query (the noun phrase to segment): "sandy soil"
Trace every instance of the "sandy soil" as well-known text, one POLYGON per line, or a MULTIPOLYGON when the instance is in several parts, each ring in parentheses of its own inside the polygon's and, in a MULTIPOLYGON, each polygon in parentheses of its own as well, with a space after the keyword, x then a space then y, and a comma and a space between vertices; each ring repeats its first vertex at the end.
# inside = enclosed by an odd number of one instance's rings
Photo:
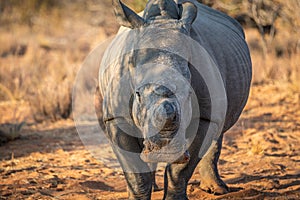
MULTIPOLYGON (((249 102, 239 121, 225 136, 223 149, 219 164, 221 175, 230 188, 230 193, 220 196, 209 194, 199 189, 199 174, 196 170, 188 186, 188 194, 190 199, 300 199, 300 108, 299 104, 300 94, 294 90, 292 85, 280 83, 280 84, 271 83, 262 85, 253 86, 249 102)), ((108 144, 104 142, 101 146, 103 159, 96 159, 86 150, 79 137, 72 121, 62 121, 54 124, 25 127, 19 139, 0 146, 0 200, 5 199, 106 199, 126 199, 127 195, 124 178, 117 162, 108 144)), ((158 185, 163 186, 163 169, 159 168, 157 175, 158 185)), ((153 193, 152 199, 162 199, 163 191, 153 193)))

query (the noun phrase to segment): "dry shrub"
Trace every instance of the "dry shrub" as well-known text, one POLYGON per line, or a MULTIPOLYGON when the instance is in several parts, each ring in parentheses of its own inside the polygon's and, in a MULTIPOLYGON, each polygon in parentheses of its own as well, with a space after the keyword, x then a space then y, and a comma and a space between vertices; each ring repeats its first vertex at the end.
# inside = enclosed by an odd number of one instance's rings
POLYGON ((253 82, 256 83, 264 83, 272 81, 273 82, 278 82, 282 81, 287 82, 285 81, 294 83, 296 80, 295 76, 296 77, 299 72, 299 65, 295 64, 294 62, 297 58, 297 56, 293 56, 292 59, 290 59, 286 57, 280 58, 275 57, 277 56, 270 54, 272 55, 262 56, 262 55, 255 52, 253 54, 252 52, 253 70, 253 82))
POLYGON ((54 121, 64 118, 68 118, 71 113, 71 94, 75 71, 71 63, 69 63, 65 57, 60 57, 58 53, 45 51, 38 59, 42 64, 36 68, 35 76, 40 75, 31 81, 29 91, 31 95, 24 97, 29 101, 36 121, 41 121, 45 119, 50 119, 54 121), (47 56, 49 60, 42 60, 47 56))
POLYGON ((19 100, 24 100, 30 102, 33 116, 38 122, 46 119, 57 120, 63 118, 68 118, 71 112, 71 91, 74 78, 75 70, 74 64, 69 63, 65 57, 60 57, 58 52, 50 52, 46 50, 42 50, 38 47, 33 47, 35 46, 29 43, 29 49, 26 55, 22 57, 11 56, 10 58, 5 59, 5 63, 0 70, 0 82, 4 88, 8 88, 14 99, 19 100))
POLYGON ((37 87, 35 91, 29 98, 31 107, 33 110, 35 120, 39 122, 45 120, 45 118, 49 118, 54 121, 61 119, 65 119, 69 117, 71 113, 71 103, 72 99, 71 96, 72 82, 71 77, 66 76, 63 80, 57 80, 56 74, 52 74, 42 80, 37 87))
POLYGON ((2 86, 2 95, 5 87, 9 92, 5 92, 6 95, 0 96, 0 101, 3 100, 13 99, 20 100, 25 95, 26 91, 23 86, 25 85, 26 79, 30 77, 30 71, 26 70, 23 58, 27 51, 27 44, 23 43, 23 41, 18 41, 15 39, 19 36, 14 35, 17 33, 0 33, 0 42, 4 45, 0 47, 0 66, 1 64, 0 71, 0 83, 2 86), (19 50, 22 46, 26 49, 21 52, 19 50), (8 97, 12 95, 14 97, 8 97))

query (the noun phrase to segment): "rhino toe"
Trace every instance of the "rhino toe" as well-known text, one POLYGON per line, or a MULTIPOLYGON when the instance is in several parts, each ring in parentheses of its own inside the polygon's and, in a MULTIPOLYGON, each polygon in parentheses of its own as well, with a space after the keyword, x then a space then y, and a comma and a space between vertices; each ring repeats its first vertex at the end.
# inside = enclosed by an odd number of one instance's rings
POLYGON ((205 179, 207 180, 201 180, 200 187, 203 190, 209 193, 215 194, 217 195, 221 195, 225 194, 229 192, 227 185, 221 180, 216 181, 211 179, 212 180, 205 179))
POLYGON ((163 189, 163 188, 158 186, 157 184, 153 184, 153 189, 152 187, 153 192, 156 192, 164 190, 163 189))

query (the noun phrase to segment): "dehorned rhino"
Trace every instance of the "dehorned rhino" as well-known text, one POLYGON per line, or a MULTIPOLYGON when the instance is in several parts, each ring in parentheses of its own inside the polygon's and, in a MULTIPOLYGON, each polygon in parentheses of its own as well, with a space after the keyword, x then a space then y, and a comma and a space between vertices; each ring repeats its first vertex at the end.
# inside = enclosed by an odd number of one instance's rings
POLYGON ((222 144, 223 133, 233 126, 238 119, 247 101, 251 80, 251 62, 250 55, 241 26, 233 19, 194 0, 179 1, 167 0, 149 0, 145 9, 141 14, 137 14, 119 0, 113 0, 113 5, 118 21, 122 26, 115 38, 106 50, 101 63, 99 74, 99 81, 100 95, 103 100, 102 111, 106 133, 124 172, 128 187, 129 199, 150 199, 153 185, 155 164, 161 162, 167 163, 165 170, 164 189, 164 199, 188 199, 186 191, 188 182, 197 166, 200 171, 201 180, 200 187, 204 190, 217 194, 223 194, 229 191, 227 187, 220 177, 217 166, 222 144))

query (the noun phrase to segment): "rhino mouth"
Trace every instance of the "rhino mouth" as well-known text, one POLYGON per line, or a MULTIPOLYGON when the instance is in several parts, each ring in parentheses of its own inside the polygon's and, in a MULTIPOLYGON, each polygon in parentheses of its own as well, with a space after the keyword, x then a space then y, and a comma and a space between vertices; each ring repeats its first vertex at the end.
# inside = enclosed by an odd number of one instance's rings
POLYGON ((149 163, 165 162, 168 163, 179 163, 177 164, 183 163, 181 164, 186 163, 189 161, 190 157, 188 150, 186 150, 186 142, 183 142, 176 138, 171 139, 167 138, 166 138, 156 140, 150 139, 145 139, 144 144, 144 148, 140 156, 143 161, 149 163))

